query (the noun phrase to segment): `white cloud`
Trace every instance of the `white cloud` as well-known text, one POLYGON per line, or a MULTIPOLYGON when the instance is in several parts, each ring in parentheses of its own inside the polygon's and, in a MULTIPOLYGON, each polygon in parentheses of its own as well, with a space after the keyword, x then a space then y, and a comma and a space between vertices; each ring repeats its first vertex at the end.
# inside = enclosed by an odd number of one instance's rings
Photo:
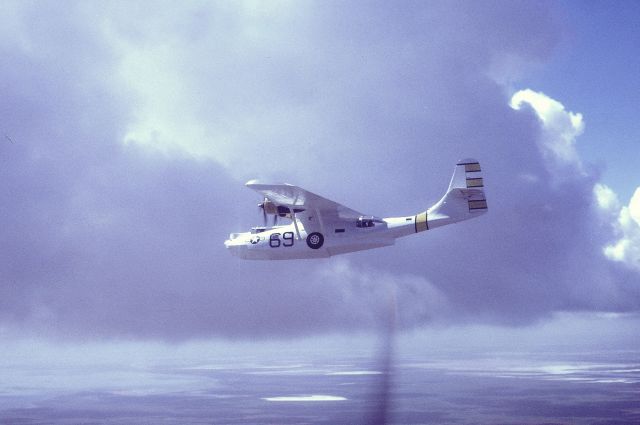
POLYGON ((576 147, 576 139, 584 130, 583 114, 567 111, 562 103, 542 93, 528 89, 517 91, 511 98, 510 106, 516 110, 520 110, 525 103, 532 108, 542 123, 542 133, 539 143, 542 151, 546 158, 553 164, 560 167, 572 166, 583 175, 582 165, 576 147))
POLYGON ((540 181, 540 177, 534 174, 528 173, 522 173, 518 175, 518 176, 521 180, 527 183, 532 184, 538 183, 540 181))
MULTIPOLYGON (((525 104, 532 108, 541 122, 542 132, 539 140, 540 148, 547 162, 547 166, 560 177, 566 177, 565 173, 557 173, 569 167, 580 175, 586 175, 576 148, 576 139, 584 130, 583 114, 567 111, 563 104, 542 93, 528 89, 517 91, 512 97, 510 105, 513 109, 520 110, 525 104)), ((597 206, 602 213, 601 219, 606 223, 611 223, 619 240, 603 248, 604 255, 610 260, 620 262, 633 269, 640 270, 640 188, 637 189, 628 206, 622 206, 616 193, 606 185, 598 183, 593 186, 594 199, 597 206)))
POLYGON ((605 185, 598 182, 594 187, 594 194, 598 207, 603 210, 608 212, 615 211, 619 211, 620 207, 620 203, 616 194, 612 189, 605 185))
POLYGON ((130 95, 134 116, 124 136, 124 142, 152 146, 165 152, 180 151, 198 158, 213 159, 227 167, 232 174, 255 165, 256 152, 263 156, 270 153, 276 158, 286 157, 292 149, 304 142, 285 133, 295 123, 306 129, 313 129, 308 113, 283 95, 283 89, 292 85, 290 63, 304 67, 290 57, 310 50, 302 38, 295 38, 296 25, 301 25, 310 16, 306 6, 298 2, 284 1, 266 3, 250 0, 226 5, 208 6, 190 2, 172 8, 170 13, 152 8, 136 8, 124 10, 116 6, 108 8, 105 13, 108 17, 102 28, 105 38, 119 58, 118 77, 130 95))
POLYGON ((393 315, 399 324, 411 326, 422 323, 438 321, 447 318, 451 313, 451 306, 445 294, 424 277, 410 274, 394 274, 377 271, 367 271, 354 266, 346 259, 337 259, 328 267, 322 268, 320 278, 327 283, 334 282, 339 286, 341 299, 336 301, 351 306, 352 313, 361 312, 369 312, 369 321, 374 324, 382 318, 387 318, 389 314, 393 315))
MULTIPOLYGON (((614 226, 620 238, 614 243, 604 248, 604 253, 609 259, 621 262, 629 267, 640 271, 640 187, 638 187, 632 197, 628 206, 623 206, 619 210, 617 220, 614 226)), ((606 191, 600 191, 601 196, 597 197, 599 205, 610 206, 609 199, 612 197, 608 194, 602 195, 606 191)), ((614 203, 614 207, 619 205, 614 203)))

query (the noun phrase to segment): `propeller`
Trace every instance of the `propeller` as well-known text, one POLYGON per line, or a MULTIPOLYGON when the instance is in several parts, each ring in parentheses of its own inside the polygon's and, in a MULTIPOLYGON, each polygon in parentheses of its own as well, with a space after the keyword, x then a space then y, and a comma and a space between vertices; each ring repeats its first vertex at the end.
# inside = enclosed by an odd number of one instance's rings
POLYGON ((277 222, 278 213, 277 206, 271 201, 266 197, 265 197, 262 202, 258 204, 258 207, 262 209, 263 217, 263 223, 265 228, 268 222, 267 215, 274 215, 273 226, 275 226, 277 222))
POLYGON ((278 205, 266 197, 257 206, 262 209, 264 226, 267 227, 267 215, 273 215, 273 222, 272 226, 276 226, 278 222, 278 217, 284 217, 289 218, 293 221, 296 228, 296 233, 300 234, 297 228, 297 224, 295 220, 295 214, 304 211, 304 208, 292 208, 288 206, 284 205, 278 205))

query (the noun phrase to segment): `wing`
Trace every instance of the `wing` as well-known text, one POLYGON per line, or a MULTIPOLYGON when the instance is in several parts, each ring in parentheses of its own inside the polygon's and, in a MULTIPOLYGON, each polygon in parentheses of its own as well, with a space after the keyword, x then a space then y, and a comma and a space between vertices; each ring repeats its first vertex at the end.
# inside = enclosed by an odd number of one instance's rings
POLYGON ((291 208, 297 208, 306 210, 300 215, 306 215, 315 213, 321 215, 323 221, 346 219, 356 219, 364 214, 340 204, 303 189, 297 186, 288 184, 263 184, 256 180, 252 180, 246 183, 246 186, 260 193, 265 197, 277 204, 291 208))

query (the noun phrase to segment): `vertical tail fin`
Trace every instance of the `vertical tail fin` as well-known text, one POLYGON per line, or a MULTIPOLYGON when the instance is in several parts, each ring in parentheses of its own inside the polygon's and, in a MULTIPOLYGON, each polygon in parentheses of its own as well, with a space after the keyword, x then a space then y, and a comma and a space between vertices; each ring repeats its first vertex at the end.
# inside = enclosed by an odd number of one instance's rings
POLYGON ((474 159, 466 159, 458 162, 455 169, 446 194, 440 201, 426 211, 416 216, 416 231, 425 230, 477 217, 488 210, 484 189, 484 182, 479 162, 474 159))

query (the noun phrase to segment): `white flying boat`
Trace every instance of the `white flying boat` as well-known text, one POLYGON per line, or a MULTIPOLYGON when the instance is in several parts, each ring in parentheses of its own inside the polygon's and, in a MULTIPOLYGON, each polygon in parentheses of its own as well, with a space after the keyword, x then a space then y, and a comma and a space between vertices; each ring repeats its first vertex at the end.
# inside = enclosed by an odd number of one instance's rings
POLYGON ((260 193, 264 199, 258 206, 263 210, 264 226, 254 228, 249 232, 231 234, 225 245, 232 254, 244 259, 271 260, 323 258, 345 253, 394 245, 397 238, 474 218, 488 211, 480 165, 475 159, 467 159, 458 162, 447 191, 440 201, 424 212, 409 216, 382 218, 364 214, 296 186, 288 184, 263 184, 256 180, 247 181, 246 186, 260 193), (290 218, 291 224, 277 225, 277 217, 290 218), (273 226, 267 226, 267 218, 270 214, 274 217, 273 226))

